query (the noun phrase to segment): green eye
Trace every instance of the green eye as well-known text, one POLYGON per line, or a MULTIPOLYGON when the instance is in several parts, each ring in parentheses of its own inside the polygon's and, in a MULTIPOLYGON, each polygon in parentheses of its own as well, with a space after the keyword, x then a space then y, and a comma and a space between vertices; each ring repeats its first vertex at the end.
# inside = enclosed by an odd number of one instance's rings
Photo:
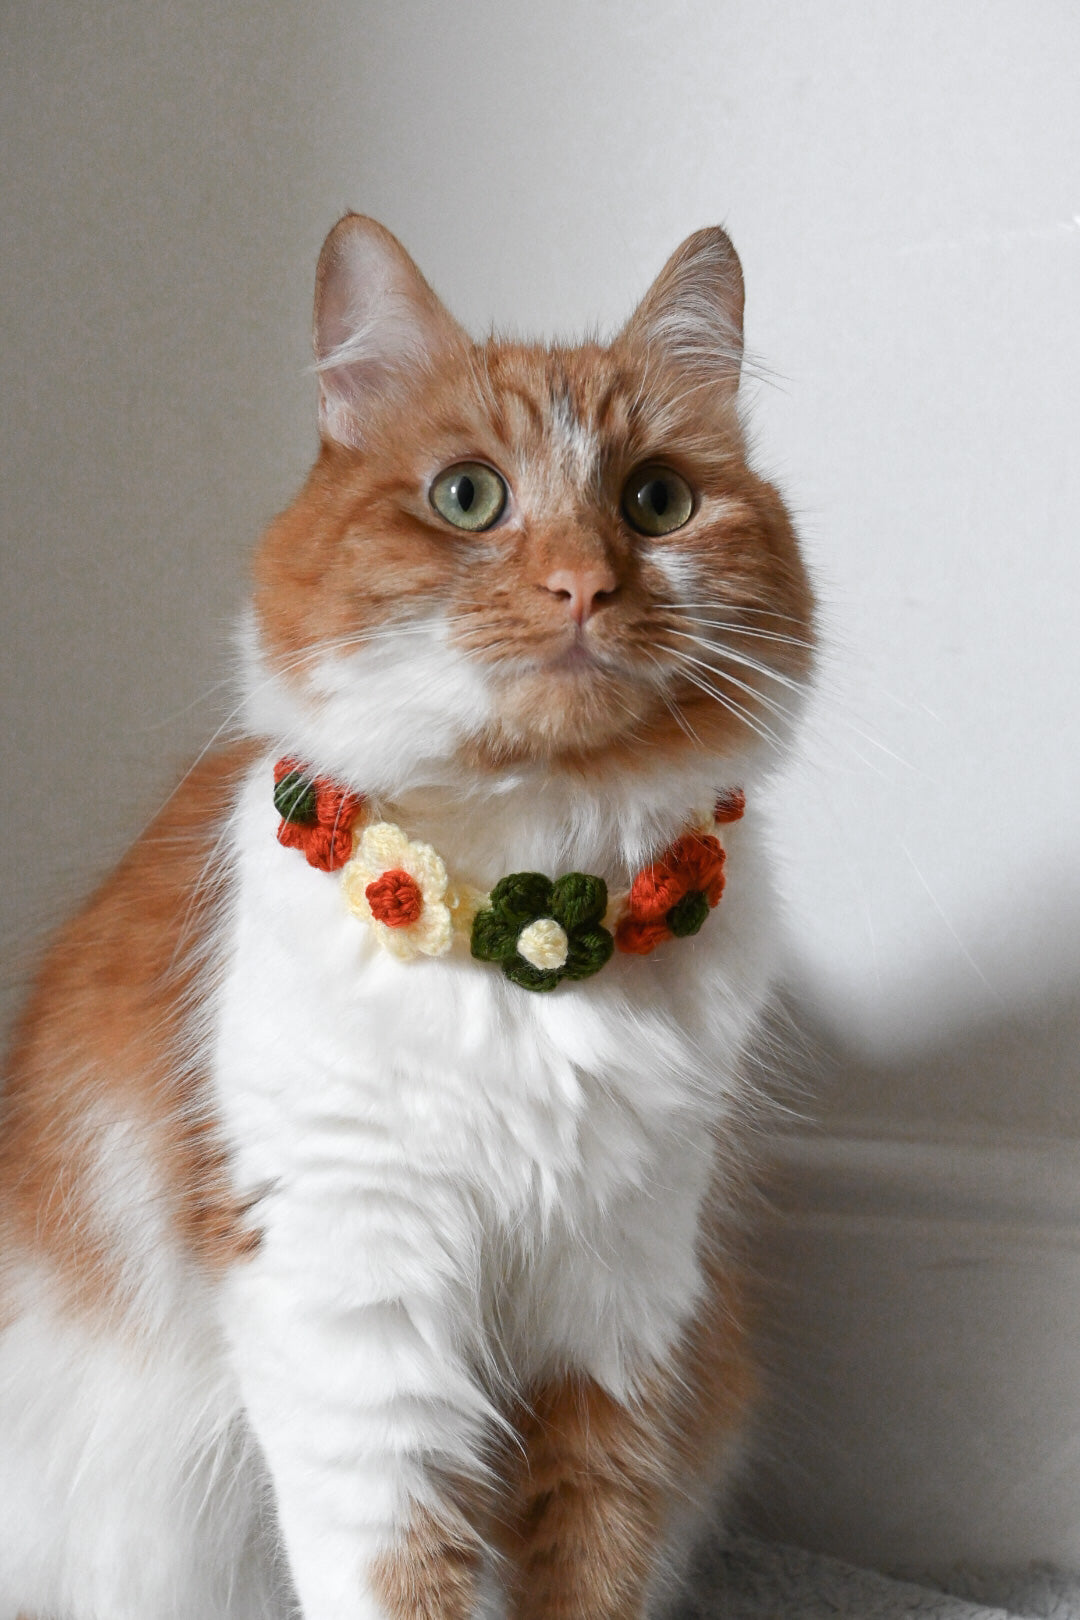
POLYGON ((662 536, 681 528, 691 517, 693 510, 693 495, 688 483, 677 473, 659 464, 646 464, 633 472, 623 488, 622 509, 627 520, 638 532, 651 536, 662 536))
POLYGON ((507 487, 502 477, 487 465, 477 462, 463 462, 448 468, 437 477, 431 487, 430 500, 436 511, 449 523, 458 528, 473 532, 483 531, 491 527, 503 513, 507 498, 507 487))

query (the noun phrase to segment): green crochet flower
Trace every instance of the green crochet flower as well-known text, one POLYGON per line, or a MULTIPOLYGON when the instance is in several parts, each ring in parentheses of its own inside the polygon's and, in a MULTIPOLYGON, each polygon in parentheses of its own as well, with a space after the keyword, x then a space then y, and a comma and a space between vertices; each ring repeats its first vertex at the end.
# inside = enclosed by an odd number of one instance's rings
POLYGON ((478 913, 472 927, 471 948, 474 958, 499 963, 506 978, 530 991, 550 991, 564 978, 579 980, 592 976, 609 961, 614 948, 613 935, 600 924, 607 907, 607 886, 602 879, 585 873, 569 873, 553 882, 541 873, 519 872, 501 878, 490 894, 490 905, 478 913))

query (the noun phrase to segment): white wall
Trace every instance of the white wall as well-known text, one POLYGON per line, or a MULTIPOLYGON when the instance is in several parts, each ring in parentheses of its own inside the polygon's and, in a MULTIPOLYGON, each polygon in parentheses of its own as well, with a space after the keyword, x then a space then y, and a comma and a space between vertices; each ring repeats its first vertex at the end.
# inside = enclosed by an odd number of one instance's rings
POLYGON ((178 760, 223 714, 220 647, 250 541, 300 476, 313 444, 306 344, 312 266, 325 227, 348 205, 385 219, 466 323, 551 331, 617 322, 682 235, 711 219, 727 222, 747 270, 749 343, 771 381, 753 386, 759 453, 801 514, 830 648, 802 762, 776 790, 774 812, 790 897, 792 997, 812 1038, 826 1138, 786 1149, 795 1167, 762 1262, 791 1292, 775 1313, 778 1416, 754 1491, 772 1528, 886 1563, 975 1555, 1080 1557, 1080 1278, 1068 1190, 1080 1161, 1080 760, 1073 714, 1080 678, 1077 442, 1080 435, 1080 12, 1069 3, 654 0, 293 5, 129 2, 5 8, 0 20, 5 130, 4 221, 4 695, 8 714, 5 948, 9 984, 21 978, 26 938, 130 838, 178 760), (1044 1201, 1017 1204, 1015 1189, 1047 1182, 1044 1201))

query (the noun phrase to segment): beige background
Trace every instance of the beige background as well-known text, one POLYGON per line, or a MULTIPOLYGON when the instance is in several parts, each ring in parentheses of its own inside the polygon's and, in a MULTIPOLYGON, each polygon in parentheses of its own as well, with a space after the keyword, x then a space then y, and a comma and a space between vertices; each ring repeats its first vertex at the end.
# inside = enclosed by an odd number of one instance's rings
POLYGON ((811 1037, 824 1134, 787 1145, 794 1172, 764 1264, 793 1290, 776 1316, 777 1406, 753 1489, 771 1528, 883 1563, 1080 1555, 1080 1291, 1073 1187, 1080 1184, 1080 752, 1077 748, 1080 376, 1080 12, 1066 0, 909 3, 594 0, 593 4, 365 4, 49 3, 0 9, 3 434, 3 693, 7 768, 2 955, 5 1006, 20 992, 34 940, 137 833, 179 766, 230 713, 228 640, 251 543, 301 478, 315 444, 307 340, 313 265, 324 231, 346 206, 373 212, 396 230, 463 320, 551 332, 619 321, 680 236, 714 218, 728 223, 748 273, 748 340, 770 380, 752 385, 760 459, 792 495, 820 583, 829 651, 802 761, 776 787, 771 806, 789 894, 791 996, 811 1037))

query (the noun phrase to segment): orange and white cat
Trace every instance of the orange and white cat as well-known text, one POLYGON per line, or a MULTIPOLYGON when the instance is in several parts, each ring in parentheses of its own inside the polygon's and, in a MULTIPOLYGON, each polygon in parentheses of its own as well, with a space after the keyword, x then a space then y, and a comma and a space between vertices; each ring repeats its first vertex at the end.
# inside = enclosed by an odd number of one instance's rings
POLYGON ((769 985, 775 928, 755 788, 787 736, 809 670, 812 598, 781 498, 749 468, 737 410, 744 299, 739 261, 722 229, 689 237, 611 346, 548 347, 468 339, 385 229, 351 214, 329 236, 318 267, 315 319, 322 445, 306 486, 261 542, 244 634, 245 739, 197 764, 146 834, 54 945, 14 1041, 0 1121, 0 1620, 285 1620, 462 1620, 488 1601, 521 1620, 630 1620, 661 1600, 662 1571, 699 1491, 731 1458, 753 1387, 737 1241, 747 1090, 740 1066, 769 985))

